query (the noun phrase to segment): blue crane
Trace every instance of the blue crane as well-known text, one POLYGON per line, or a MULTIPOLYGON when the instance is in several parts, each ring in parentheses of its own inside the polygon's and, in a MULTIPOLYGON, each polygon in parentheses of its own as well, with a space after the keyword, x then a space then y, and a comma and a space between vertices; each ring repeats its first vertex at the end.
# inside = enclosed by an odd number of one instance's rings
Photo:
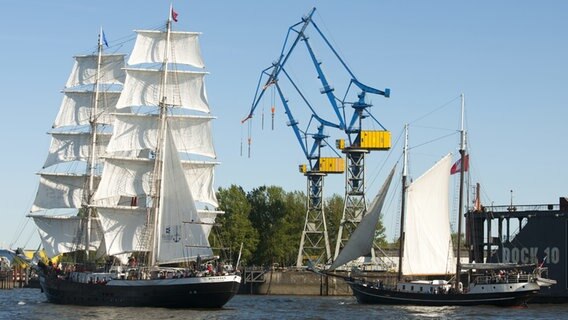
MULTIPOLYGON (((288 124, 292 129, 297 140, 308 162, 309 168, 300 166, 300 170, 308 177, 308 216, 311 210, 323 214, 322 202, 323 176, 329 173, 343 173, 345 169, 345 161, 339 154, 326 140, 329 136, 325 134, 326 128, 342 130, 346 134, 348 141, 348 146, 343 141, 336 146, 345 153, 349 162, 351 149, 360 153, 361 149, 366 150, 384 150, 390 148, 390 134, 384 127, 369 111, 371 104, 366 102, 367 94, 381 95, 388 98, 391 94, 389 89, 381 90, 368 86, 359 81, 312 18, 317 8, 313 8, 301 21, 289 27, 279 58, 267 68, 262 70, 249 114, 241 121, 244 123, 253 117, 255 111, 267 90, 271 87, 275 87, 288 119, 288 124), (322 86, 320 93, 325 94, 335 118, 331 120, 325 118, 321 115, 323 110, 317 110, 310 102, 297 84, 286 70, 286 66, 292 53, 297 49, 300 42, 304 44, 322 86), (311 25, 348 74, 350 78, 344 97, 337 97, 313 49, 306 31, 311 25), (302 107, 309 112, 309 120, 306 129, 302 130, 299 126, 299 122, 295 119, 293 111, 280 86, 281 77, 288 82, 301 98, 304 105, 294 106, 296 111, 302 107), (362 136, 363 120, 367 118, 371 119, 380 126, 383 130, 379 132, 366 132, 362 136), (321 150, 323 146, 328 146, 339 156, 335 158, 321 158, 321 150), (359 88, 358 99, 352 102, 347 100, 350 93, 354 88, 359 88), (347 115, 346 106, 351 106, 353 111, 351 115, 347 115), (314 139, 310 147, 308 136, 314 139), (377 143, 377 133, 382 140, 377 143), (368 135, 371 139, 364 141, 368 135)), ((351 170, 348 167, 348 178, 354 171, 356 176, 355 182, 347 182, 354 185, 356 189, 360 189, 359 178, 363 168, 359 167, 351 170)), ((300 265, 306 227, 302 238, 302 242, 298 259, 298 267, 300 265)), ((324 219, 325 230, 325 217, 316 217, 311 220, 324 219)), ((328 246, 327 251, 328 259, 331 259, 328 246)), ((325 231, 326 242, 327 246, 327 231, 325 231)), ((306 223, 310 220, 307 216, 306 223)))

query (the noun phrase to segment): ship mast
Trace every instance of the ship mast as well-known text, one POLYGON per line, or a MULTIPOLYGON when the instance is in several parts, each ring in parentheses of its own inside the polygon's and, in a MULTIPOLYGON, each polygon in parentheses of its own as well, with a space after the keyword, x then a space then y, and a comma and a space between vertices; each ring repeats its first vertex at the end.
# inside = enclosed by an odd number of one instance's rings
POLYGON ((159 116, 158 142, 156 146, 155 157, 155 161, 153 175, 154 190, 152 212, 153 210, 153 243, 150 258, 149 266, 154 266, 156 263, 159 244, 159 238, 158 228, 161 192, 163 179, 162 180, 163 170, 163 156, 162 152, 164 147, 165 139, 164 139, 166 127, 167 111, 167 98, 166 94, 168 71, 168 57, 170 45, 171 25, 172 20, 171 16, 172 8, 170 4, 170 9, 166 26, 166 41, 164 59, 162 64, 163 74, 162 82, 160 91, 159 116))
POLYGON ((401 212, 400 226, 399 249, 398 276, 397 277, 398 281, 402 281, 402 267, 404 248, 404 221, 405 217, 406 187, 407 189, 406 183, 408 172, 408 123, 405 126, 405 142, 403 152, 403 162, 402 185, 402 189, 401 212))
POLYGON ((460 249, 461 243, 462 218, 463 212, 463 200, 464 178, 464 174, 466 167, 466 156, 465 152, 466 144, 466 135, 464 127, 464 108, 465 110, 464 96, 465 95, 461 94, 461 117, 460 140, 460 147, 459 151, 460 155, 460 177, 459 194, 458 223, 457 238, 456 271, 455 277, 456 279, 455 284, 455 288, 458 289, 459 287, 461 268, 461 261, 460 263, 461 254, 460 249))
POLYGON ((94 192, 94 187, 96 163, 97 124, 99 93, 99 82, 101 69, 103 49, 102 28, 101 26, 98 38, 98 49, 97 66, 94 84, 94 96, 89 123, 90 123, 91 141, 89 160, 87 168, 88 172, 88 186, 85 192, 86 196, 86 202, 84 205, 86 208, 86 226, 85 247, 86 259, 89 260, 89 251, 91 239, 91 220, 93 209, 91 205, 94 192))

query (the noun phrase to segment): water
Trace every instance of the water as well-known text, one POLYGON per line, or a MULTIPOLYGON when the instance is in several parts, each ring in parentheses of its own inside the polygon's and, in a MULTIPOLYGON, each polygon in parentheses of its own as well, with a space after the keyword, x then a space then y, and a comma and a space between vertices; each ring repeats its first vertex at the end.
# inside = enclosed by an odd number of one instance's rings
POLYGON ((153 308, 127 308, 64 306, 49 304, 40 289, 14 289, 12 290, 0 290, 0 319, 62 319, 86 319, 90 320, 105 319, 135 320, 184 319, 336 319, 445 319, 449 318, 464 319, 562 319, 568 315, 568 304, 550 305, 531 304, 528 308, 503 308, 487 306, 477 307, 411 307, 368 305, 358 305, 353 297, 272 296, 237 295, 221 310, 189 310, 153 308))

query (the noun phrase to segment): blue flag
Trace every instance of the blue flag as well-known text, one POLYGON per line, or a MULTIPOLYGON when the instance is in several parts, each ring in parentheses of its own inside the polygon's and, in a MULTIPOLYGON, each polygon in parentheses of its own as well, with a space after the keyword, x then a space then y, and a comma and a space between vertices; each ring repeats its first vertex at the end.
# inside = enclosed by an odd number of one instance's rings
POLYGON ((102 36, 103 42, 107 48, 109 47, 108 43, 106 39, 106 37, 104 31, 102 31, 102 36))

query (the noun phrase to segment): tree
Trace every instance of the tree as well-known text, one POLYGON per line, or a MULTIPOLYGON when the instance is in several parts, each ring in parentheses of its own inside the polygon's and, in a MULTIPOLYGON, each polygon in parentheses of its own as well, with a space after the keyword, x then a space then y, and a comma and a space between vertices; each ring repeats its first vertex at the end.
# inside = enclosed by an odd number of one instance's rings
POLYGON ((235 264, 237 258, 241 243, 243 243, 243 249, 241 259, 243 261, 250 261, 255 251, 259 241, 259 236, 257 230, 253 227, 249 217, 251 211, 251 207, 244 191, 240 186, 232 185, 227 189, 219 188, 217 193, 217 197, 219 202, 219 209, 225 212, 224 214, 219 216, 218 221, 223 227, 216 229, 223 246, 230 247, 231 257, 235 264))
POLYGON ((279 263, 282 266, 288 266, 295 265, 299 249, 299 247, 304 225, 306 208, 306 197, 304 193, 297 191, 285 193, 285 205, 284 207, 285 213, 276 224, 273 233, 273 237, 275 245, 274 251, 274 261, 279 263))
POLYGON ((273 186, 269 187, 265 186, 261 186, 252 190, 247 194, 247 198, 251 207, 250 219, 253 227, 258 231, 260 241, 256 250, 252 261, 256 264, 265 265, 273 263, 275 250, 278 248, 273 235, 276 229, 277 222, 285 215, 285 205, 284 191, 282 188, 273 186))
POLYGON ((326 222, 330 244, 332 252, 331 253, 333 256, 335 248, 335 244, 337 240, 337 236, 344 208, 344 198, 337 194, 334 194, 324 202, 324 210, 326 218, 326 222))

